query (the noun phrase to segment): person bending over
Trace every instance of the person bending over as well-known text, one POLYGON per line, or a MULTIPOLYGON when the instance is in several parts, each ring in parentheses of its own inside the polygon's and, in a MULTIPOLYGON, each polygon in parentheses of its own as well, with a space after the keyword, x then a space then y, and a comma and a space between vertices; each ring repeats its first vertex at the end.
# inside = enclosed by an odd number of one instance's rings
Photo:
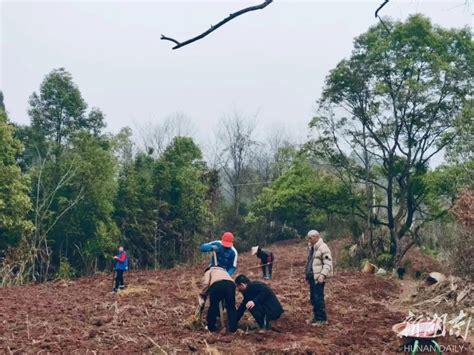
POLYGON ((278 299, 272 289, 265 283, 258 281, 251 281, 244 275, 239 275, 235 281, 238 290, 243 294, 244 298, 237 311, 237 321, 239 321, 247 309, 248 309, 261 329, 271 329, 270 321, 277 320, 281 316, 284 311, 278 299))

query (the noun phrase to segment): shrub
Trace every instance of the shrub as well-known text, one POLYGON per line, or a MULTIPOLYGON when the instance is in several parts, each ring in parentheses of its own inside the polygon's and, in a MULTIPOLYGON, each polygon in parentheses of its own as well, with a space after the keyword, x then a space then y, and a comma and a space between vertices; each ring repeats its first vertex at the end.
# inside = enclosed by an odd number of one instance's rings
POLYGON ((69 279, 75 276, 76 272, 74 269, 71 265, 67 258, 61 256, 60 260, 60 264, 59 269, 57 273, 57 278, 64 279, 69 279))
POLYGON ((394 260, 392 255, 387 253, 383 253, 379 255, 378 255, 375 260, 375 264, 379 267, 381 267, 388 270, 389 268, 390 270, 393 266, 394 260))

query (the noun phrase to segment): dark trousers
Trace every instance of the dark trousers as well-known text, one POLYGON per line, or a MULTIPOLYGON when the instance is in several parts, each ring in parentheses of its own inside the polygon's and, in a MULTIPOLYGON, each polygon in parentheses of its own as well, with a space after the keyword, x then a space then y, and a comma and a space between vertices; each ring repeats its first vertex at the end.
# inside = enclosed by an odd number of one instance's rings
POLYGON ((310 290, 310 299, 313 309, 314 320, 321 321, 326 321, 327 319, 325 307, 324 292, 325 282, 321 283, 316 283, 313 277, 309 280, 310 290))
POLYGON ((269 257, 268 257, 264 263, 262 259, 262 267, 263 277, 266 278, 264 277, 271 279, 272 277, 272 268, 274 260, 273 254, 271 253, 269 257))
POLYGON ((272 277, 272 267, 273 263, 269 263, 271 264, 263 265, 262 267, 263 277, 273 278, 272 277))
POLYGON ((264 308, 259 305, 255 305, 252 309, 249 310, 255 320, 258 324, 260 328, 270 328, 270 324, 269 321, 278 319, 280 317, 274 318, 270 317, 265 311, 264 308))
POLYGON ((228 319, 228 330, 234 333, 237 329, 237 314, 235 306, 235 291, 236 287, 234 282, 227 280, 222 280, 214 283, 210 286, 209 291, 210 303, 207 315, 207 319, 208 329, 211 331, 217 331, 216 323, 219 312, 219 302, 224 301, 228 319))
POLYGON ((116 270, 115 287, 115 289, 123 288, 124 286, 124 277, 123 279, 124 270, 116 270))

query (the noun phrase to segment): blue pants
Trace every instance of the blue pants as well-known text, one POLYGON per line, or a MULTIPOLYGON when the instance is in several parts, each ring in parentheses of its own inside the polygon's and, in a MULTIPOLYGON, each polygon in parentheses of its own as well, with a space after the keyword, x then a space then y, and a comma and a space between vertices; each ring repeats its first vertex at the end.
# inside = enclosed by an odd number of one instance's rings
POLYGON ((321 283, 316 283, 313 277, 308 281, 310 286, 310 299, 313 309, 314 320, 319 321, 326 321, 327 317, 325 307, 324 292, 325 282, 321 283))

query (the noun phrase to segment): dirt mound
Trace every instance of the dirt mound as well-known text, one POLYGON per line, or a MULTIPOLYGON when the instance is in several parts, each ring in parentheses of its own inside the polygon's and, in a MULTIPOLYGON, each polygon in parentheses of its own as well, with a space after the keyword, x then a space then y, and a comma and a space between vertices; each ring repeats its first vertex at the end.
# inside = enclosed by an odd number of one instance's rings
MULTIPOLYGON (((199 283, 205 264, 195 267, 181 267, 168 270, 133 272, 126 274, 125 279, 130 291, 117 295, 110 292, 112 283, 111 275, 83 278, 73 282, 64 282, 0 289, 0 307, 2 314, 0 325, 0 348, 3 352, 14 353, 32 352, 69 353, 76 351, 83 353, 89 351, 130 353, 147 352, 168 353, 187 352, 258 353, 262 352, 283 353, 391 353, 400 350, 398 340, 391 331, 392 325, 403 320, 406 314, 390 310, 387 306, 399 293, 396 282, 361 273, 347 272, 337 272, 327 285, 327 307, 330 324, 324 328, 313 328, 305 322, 311 315, 308 299, 308 288, 303 277, 306 254, 305 242, 288 242, 269 247, 275 253, 274 280, 269 281, 283 304, 285 311, 283 318, 273 324, 279 331, 260 334, 253 330, 247 330, 255 323, 250 318, 244 318, 239 325, 240 330, 234 335, 212 334, 204 329, 190 330, 186 321, 193 315, 196 305, 199 283)), ((251 278, 260 279, 259 269, 253 268, 258 260, 248 253, 240 254, 238 273, 245 273, 251 278)))
POLYGON ((417 247, 412 247, 407 253, 402 261, 407 263, 407 274, 414 278, 424 278, 428 273, 433 272, 441 272, 442 268, 439 262, 433 257, 424 253, 417 247))

